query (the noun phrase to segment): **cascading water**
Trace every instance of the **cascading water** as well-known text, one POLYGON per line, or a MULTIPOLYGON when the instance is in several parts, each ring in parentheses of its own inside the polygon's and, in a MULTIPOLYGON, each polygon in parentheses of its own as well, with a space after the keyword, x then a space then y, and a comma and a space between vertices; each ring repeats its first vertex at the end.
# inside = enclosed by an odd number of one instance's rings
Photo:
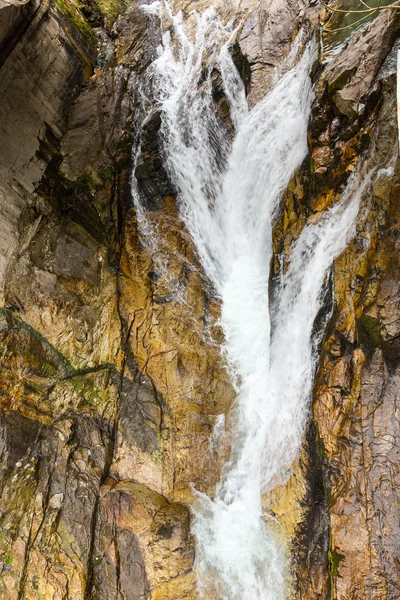
MULTIPOLYGON (((252 110, 248 112, 244 87, 228 50, 231 33, 220 25, 213 10, 198 16, 195 40, 190 42, 180 15, 173 15, 167 4, 156 3, 143 8, 149 13, 168 18, 174 34, 174 45, 169 30, 164 34, 158 57, 152 65, 153 89, 162 111, 162 133, 167 169, 177 189, 180 212, 191 234, 206 273, 222 303, 221 323, 225 336, 225 351, 237 392, 232 421, 232 452, 213 499, 201 493, 194 513, 193 528, 197 541, 196 558, 199 592, 208 598, 223 600, 284 600, 286 593, 286 564, 284 547, 262 511, 261 493, 283 480, 300 447, 311 394, 314 363, 312 332, 314 321, 322 303, 322 290, 326 273, 335 257, 343 251, 352 235, 363 185, 353 195, 350 183, 339 204, 305 228, 292 249, 290 263, 284 274, 273 307, 269 301, 269 272, 272 255, 272 226, 281 196, 307 152, 306 133, 313 93, 309 73, 314 57, 314 46, 310 42, 296 66, 290 65, 291 55, 275 88, 252 110), (235 132, 233 142, 214 104, 212 76, 215 66, 221 74, 235 132)), ((140 199, 136 189, 135 201, 140 209, 140 199)))

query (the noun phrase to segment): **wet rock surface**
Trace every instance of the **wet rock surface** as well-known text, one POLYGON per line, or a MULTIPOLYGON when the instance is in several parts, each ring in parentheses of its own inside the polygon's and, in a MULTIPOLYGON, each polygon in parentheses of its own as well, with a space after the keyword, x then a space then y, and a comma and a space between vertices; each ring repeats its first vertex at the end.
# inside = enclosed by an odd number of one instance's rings
MULTIPOLYGON (((160 114, 155 112, 145 128, 136 173, 159 239, 157 249, 146 245, 140 236, 130 194, 131 143, 138 124, 138 84, 153 56, 160 34, 155 22, 139 12, 136 2, 112 6, 93 2, 82 8, 51 1, 29 9, 10 7, 0 29, 0 90, 0 290, 0 454, 2 474, 0 485, 0 599, 197 599, 193 566, 195 544, 190 532, 190 506, 194 500, 193 487, 212 494, 230 446, 210 447, 210 438, 217 416, 227 412, 235 395, 220 353, 219 306, 205 282, 193 245, 176 209, 173 187, 166 176, 159 141, 160 114)), ((336 262, 330 280, 333 312, 322 346, 315 384, 312 414, 299 461, 293 465, 288 481, 264 498, 264 507, 285 526, 292 558, 292 598, 397 600, 399 585, 399 449, 399 234, 398 211, 399 178, 394 72, 385 62, 399 33, 399 15, 382 13, 326 66, 315 71, 315 99, 309 133, 310 154, 289 185, 274 231, 275 271, 308 218, 334 203, 361 157, 375 173, 363 200, 355 240, 336 262)), ((252 105, 270 89, 275 67, 282 63, 301 24, 311 29, 317 23, 319 7, 307 3, 277 2, 245 3, 241 11, 222 5, 223 18, 241 23, 234 50, 252 105)), ((232 126, 216 72, 216 104, 228 128, 232 126)), ((207 2, 186 5, 185 14, 195 7, 206 8, 207 2)))

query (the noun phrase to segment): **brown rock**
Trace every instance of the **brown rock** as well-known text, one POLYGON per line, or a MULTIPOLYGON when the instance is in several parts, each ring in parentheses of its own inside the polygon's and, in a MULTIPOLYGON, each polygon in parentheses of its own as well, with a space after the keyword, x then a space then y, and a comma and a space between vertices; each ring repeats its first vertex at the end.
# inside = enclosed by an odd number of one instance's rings
POLYGON ((336 106, 341 113, 349 117, 354 117, 360 110, 359 103, 363 103, 364 97, 370 88, 383 62, 390 51, 398 34, 400 26, 397 11, 382 11, 378 17, 355 34, 345 49, 332 64, 328 69, 326 77, 328 88, 336 106))
MULTIPOLYGON (((0 280, 3 292, 0 325, 0 445, 2 476, 0 484, 0 598, 36 598, 194 600, 198 598, 193 567, 195 541, 190 534, 191 485, 211 494, 229 454, 229 439, 219 448, 210 448, 210 438, 217 416, 227 412, 235 395, 220 354, 219 304, 204 284, 204 275, 189 236, 176 210, 173 187, 166 176, 157 137, 161 119, 156 111, 145 130, 137 173, 147 200, 148 216, 159 235, 157 247, 147 247, 140 237, 129 188, 130 154, 135 88, 159 40, 159 27, 132 3, 124 10, 88 15, 106 26, 99 35, 101 55, 92 79, 92 32, 77 7, 68 1, 69 17, 53 4, 43 4, 21 34, 15 9, 0 27, 0 62, 10 52, 0 69, 0 88, 5 91, 0 110, 0 197, 0 280)), ((313 412, 299 460, 292 466, 289 479, 263 498, 264 509, 284 526, 291 557, 291 597, 304 599, 353 598, 396 600, 398 593, 398 426, 399 286, 397 198, 399 194, 394 84, 390 70, 375 77, 397 34, 397 16, 392 12, 388 23, 384 14, 358 34, 326 70, 320 73, 310 135, 312 161, 306 161, 290 182, 274 232, 275 274, 306 221, 337 201, 345 179, 369 144, 368 167, 378 167, 372 186, 362 203, 356 239, 334 265, 334 311, 324 344, 315 387, 313 412)), ((262 98, 271 85, 274 69, 283 63, 301 23, 312 28, 320 9, 306 3, 273 1, 257 4, 249 0, 240 14, 221 4, 222 19, 243 25, 234 49, 251 68, 251 81, 246 80, 251 105, 262 98)), ((228 129, 232 126, 218 72, 213 74, 216 107, 228 129)), ((175 8, 205 8, 213 4, 207 0, 175 8)))

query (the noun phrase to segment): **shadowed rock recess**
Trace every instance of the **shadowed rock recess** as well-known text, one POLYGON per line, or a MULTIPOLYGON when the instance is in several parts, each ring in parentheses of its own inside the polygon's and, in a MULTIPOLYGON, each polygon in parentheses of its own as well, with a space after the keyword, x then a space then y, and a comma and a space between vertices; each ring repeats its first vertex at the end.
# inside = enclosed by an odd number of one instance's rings
MULTIPOLYGON (((174 186, 167 175, 160 139, 160 113, 154 110, 143 129, 135 173, 146 208, 158 229, 158 248, 149 248, 140 238, 131 194, 132 144, 140 131, 142 82, 160 41, 160 25, 139 9, 137 0, 34 0, 0 8, 0 600, 197 600, 194 539, 190 526, 194 488, 212 495, 229 454, 228 443, 216 450, 210 440, 218 415, 228 411, 236 394, 221 352, 220 306, 206 280, 191 238, 176 209, 174 186)), ((400 173, 396 117, 396 56, 400 35, 400 13, 384 10, 326 62, 321 48, 313 70, 314 98, 308 132, 308 156, 292 178, 275 221, 272 287, 304 225, 338 200, 351 173, 362 160, 365 173, 375 169, 361 202, 356 235, 327 277, 325 305, 314 329, 328 322, 320 347, 311 408, 300 457, 292 466, 289 479, 264 496, 264 509, 279 521, 286 532, 290 562, 288 597, 294 600, 395 600, 400 598, 400 228, 399 219, 400 173)), ((190 13, 214 6, 224 23, 234 20, 233 58, 244 81, 250 107, 255 105, 274 85, 276 69, 285 59, 300 28, 317 34, 328 13, 315 0, 245 0, 240 3, 177 0, 170 5, 190 21, 190 13)), ((213 96, 217 111, 230 132, 232 123, 219 72, 213 73, 213 96)))

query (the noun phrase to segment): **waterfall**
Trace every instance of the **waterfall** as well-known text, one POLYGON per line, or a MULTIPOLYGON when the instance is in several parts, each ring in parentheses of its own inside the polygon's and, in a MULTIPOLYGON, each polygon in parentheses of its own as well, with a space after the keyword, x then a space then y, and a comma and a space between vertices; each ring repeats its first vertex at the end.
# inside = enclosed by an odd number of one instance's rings
MULTIPOLYGON (((237 394, 232 413, 232 452, 213 499, 199 493, 192 526, 196 539, 196 565, 200 595, 217 600, 283 600, 286 596, 286 561, 284 545, 262 510, 261 494, 284 480, 293 461, 298 455, 309 407, 315 361, 312 336, 313 324, 322 304, 325 275, 333 261, 345 248, 352 235, 363 186, 350 182, 340 202, 307 225, 291 249, 290 259, 271 306, 269 289, 270 267, 272 256, 272 228, 282 194, 307 153, 306 135, 313 93, 309 73, 315 57, 315 46, 310 41, 299 60, 294 50, 279 72, 278 84, 251 112, 247 107, 244 87, 229 51, 233 32, 221 25, 211 9, 197 16, 194 39, 187 33, 181 14, 174 15, 167 4, 157 2, 143 9, 170 24, 151 68, 154 95, 162 111, 162 138, 167 170, 177 189, 179 210, 193 240, 206 274, 221 302, 221 323, 225 337, 225 353, 237 394), (231 127, 226 127, 213 99, 213 76, 215 69, 221 74, 226 98, 230 106, 231 127)), ((135 201, 140 207, 140 198, 136 192, 135 201)))

